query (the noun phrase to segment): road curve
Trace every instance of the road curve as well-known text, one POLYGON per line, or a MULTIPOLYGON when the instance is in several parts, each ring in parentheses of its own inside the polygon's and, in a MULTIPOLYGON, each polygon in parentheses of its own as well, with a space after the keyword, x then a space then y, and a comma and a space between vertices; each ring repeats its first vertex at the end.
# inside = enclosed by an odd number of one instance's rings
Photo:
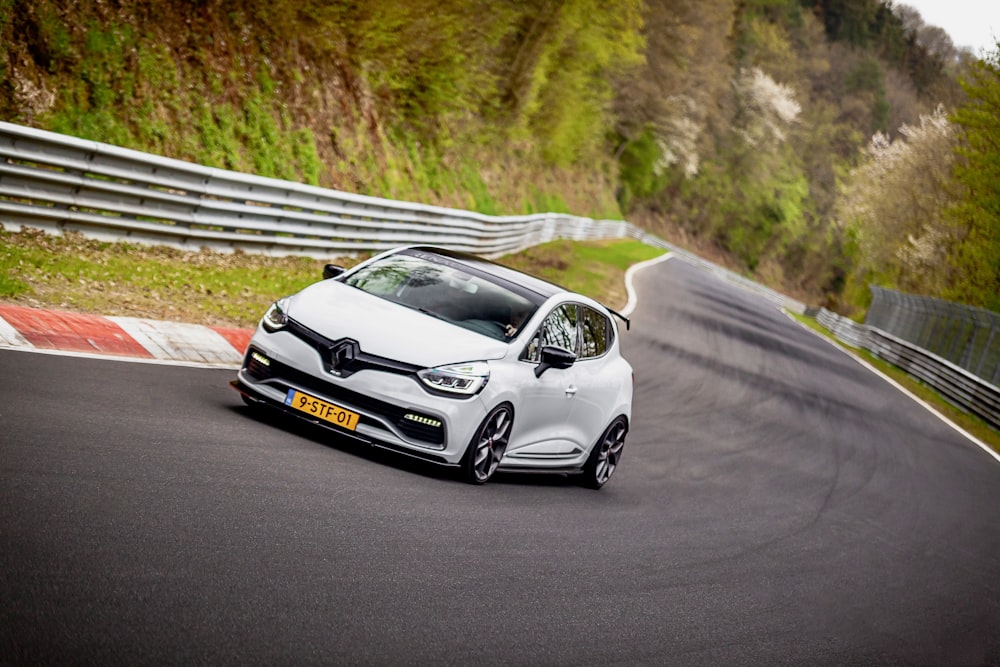
POLYGON ((304 427, 250 416, 227 384, 232 372, 0 351, 0 663, 241 664, 1000 664, 1000 464, 885 382, 757 297, 675 259, 640 272, 634 279, 640 300, 622 345, 636 369, 635 419, 622 466, 605 489, 594 493, 563 478, 503 475, 483 488, 461 484, 439 469, 363 449, 304 427))

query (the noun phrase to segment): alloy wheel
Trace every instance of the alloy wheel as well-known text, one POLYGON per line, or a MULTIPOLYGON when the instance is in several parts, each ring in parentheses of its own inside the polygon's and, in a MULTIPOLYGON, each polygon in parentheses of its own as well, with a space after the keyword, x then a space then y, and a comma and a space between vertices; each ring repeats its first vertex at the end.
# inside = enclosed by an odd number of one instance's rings
POLYGON ((494 410, 483 422, 473 442, 474 449, 470 452, 471 457, 470 466, 471 476, 476 483, 483 483, 490 479, 496 470, 506 450, 512 425, 512 412, 507 406, 501 406, 494 410))
POLYGON ((615 471, 620 461, 624 447, 627 428, 625 421, 620 418, 608 427, 595 447, 585 467, 583 482, 586 486, 597 489, 602 487, 610 478, 615 471))

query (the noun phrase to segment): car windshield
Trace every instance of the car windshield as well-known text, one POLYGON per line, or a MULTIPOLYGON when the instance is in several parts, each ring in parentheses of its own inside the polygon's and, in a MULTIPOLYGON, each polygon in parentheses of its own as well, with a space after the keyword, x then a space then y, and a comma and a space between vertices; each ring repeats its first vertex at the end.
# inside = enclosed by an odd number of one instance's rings
POLYGON ((534 313, 538 306, 528 293, 498 278, 466 267, 453 260, 424 252, 404 252, 385 257, 345 276, 342 282, 369 293, 500 341, 510 341, 519 334, 523 325, 534 313))

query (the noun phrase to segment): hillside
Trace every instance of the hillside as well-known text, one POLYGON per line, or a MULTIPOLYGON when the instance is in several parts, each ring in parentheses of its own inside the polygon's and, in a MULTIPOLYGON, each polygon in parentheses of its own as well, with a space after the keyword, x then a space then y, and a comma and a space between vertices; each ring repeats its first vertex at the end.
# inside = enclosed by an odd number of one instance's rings
MULTIPOLYGON (((564 211, 595 217, 624 217, 802 298, 849 310, 865 303, 867 281, 983 302, 994 254, 962 251, 970 233, 949 212, 962 197, 949 185, 931 203, 933 228, 877 230, 858 211, 886 194, 862 191, 860 174, 873 159, 872 138, 877 132, 907 147, 907 129, 925 125, 940 105, 945 115, 970 104, 957 80, 975 64, 911 10, 871 0, 618 0, 536 0, 498 3, 487 0, 391 0, 375 3, 270 0, 223 1, 7 0, 0 2, 0 28, 6 52, 0 89, 1 119, 216 166, 363 193, 498 213, 564 211), (984 266, 984 279, 963 293, 955 285, 963 261, 984 266), (925 239, 945 239, 937 256, 917 253, 925 239), (909 235, 918 240, 909 256, 894 245, 909 235)), ((988 89, 992 70, 978 63, 988 89)))

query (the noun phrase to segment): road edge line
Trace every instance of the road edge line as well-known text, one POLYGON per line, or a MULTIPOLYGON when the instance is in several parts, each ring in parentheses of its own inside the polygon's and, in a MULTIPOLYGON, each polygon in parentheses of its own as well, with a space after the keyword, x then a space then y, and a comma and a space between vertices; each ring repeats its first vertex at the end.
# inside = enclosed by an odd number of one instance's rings
POLYGON ((674 258, 675 254, 668 250, 665 254, 630 266, 625 275, 625 284, 628 297, 627 303, 621 311, 622 316, 628 317, 637 306, 638 302, 638 297, 633 284, 634 274, 638 271, 668 260, 674 258))

